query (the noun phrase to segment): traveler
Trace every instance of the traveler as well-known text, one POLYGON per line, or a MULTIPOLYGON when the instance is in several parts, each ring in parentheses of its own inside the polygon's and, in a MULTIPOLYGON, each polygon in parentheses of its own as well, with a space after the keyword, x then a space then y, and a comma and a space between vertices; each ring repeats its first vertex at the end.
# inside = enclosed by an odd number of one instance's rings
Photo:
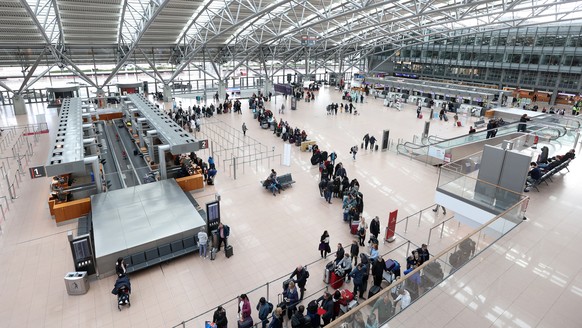
POLYGON ((238 319, 242 321, 247 318, 251 316, 251 310, 252 312, 250 301, 247 295, 242 293, 239 297, 238 314, 238 319))
POLYGON ((339 262, 343 260, 345 252, 341 243, 338 243, 337 248, 335 261, 336 265, 340 263, 339 262))
POLYGON ((246 126, 246 123, 243 123, 242 126, 243 136, 246 136, 246 131, 248 130, 246 126))
POLYGON ((283 296, 284 296, 287 308, 287 316, 290 320, 293 314, 296 310, 296 306, 299 301, 299 298, 297 289, 294 281, 290 281, 288 286, 286 290, 283 292, 283 296))
POLYGON ((444 206, 437 204, 433 210, 433 212, 437 212, 440 206, 441 208, 442 206, 443 211, 443 215, 446 215, 446 208, 444 206))
POLYGON ((349 275, 352 269, 351 260, 351 258, 349 254, 345 254, 344 258, 337 264, 336 269, 336 274, 346 280, 345 281, 345 282, 349 282, 350 275, 349 277, 349 275))
POLYGON ((376 215, 370 224, 370 233, 375 237, 376 241, 380 232, 380 228, 379 217, 377 216, 376 215))
POLYGON ((393 305, 389 298, 389 293, 384 293, 384 295, 377 300, 374 304, 371 310, 371 314, 372 316, 376 310, 377 312, 377 316, 379 324, 381 325, 387 322, 389 318, 393 315, 393 305))
POLYGON ((370 149, 373 150, 374 150, 374 147, 377 140, 374 136, 371 136, 370 139, 370 149))
POLYGON ((270 314, 273 310, 273 304, 269 302, 267 302, 265 298, 261 297, 258 304, 256 308, 258 312, 258 316, 261 321, 262 325, 262 328, 266 328, 268 323, 268 318, 270 314))
POLYGON ((220 223, 218 227, 218 242, 217 251, 220 251, 221 246, 223 243, 225 248, 226 248, 228 244, 227 245, 227 240, 229 236, 230 232, 230 227, 221 223, 220 223))
POLYGON ((331 293, 325 292, 324 295, 316 301, 321 302, 321 308, 326 312, 320 317, 323 321, 323 326, 325 326, 329 324, 334 317, 334 304, 331 293))
POLYGON ((381 286, 381 283, 383 279, 383 274, 386 268, 385 267, 385 263, 384 259, 380 257, 378 260, 373 263, 371 268, 373 279, 373 284, 376 286, 381 286))
POLYGON ((356 267, 350 274, 349 276, 353 278, 354 287, 353 288, 353 294, 355 298, 357 294, 359 291, 359 298, 365 299, 364 296, 364 290, 363 281, 364 275, 367 269, 364 264, 360 263, 356 267))
POLYGON ((115 266, 116 273, 118 277, 122 277, 126 275, 127 265, 124 260, 123 257, 119 257, 116 262, 116 268, 115 266))
POLYGON ((423 243, 420 248, 419 247, 416 251, 418 252, 419 257, 419 261, 418 265, 420 265, 429 260, 430 258, 430 254, 428 250, 427 245, 423 243))
POLYGON ((320 253, 322 258, 327 258, 327 253, 328 255, 331 251, 329 244, 329 235, 327 231, 326 229, 320 238, 320 242, 319 247, 320 253))
POLYGON ((297 310, 294 314, 291 319, 291 327, 294 328, 307 328, 306 321, 304 314, 303 314, 305 309, 303 305, 300 305, 297 310))
POLYGON ((207 253, 208 237, 207 233, 204 231, 200 231, 197 236, 198 236, 198 240, 200 257, 205 258, 207 257, 207 253))
POLYGON ((363 137, 363 138, 365 150, 367 150, 370 140, 370 137, 368 133, 363 137))
POLYGON ((399 300, 401 303, 400 302, 401 307, 401 310, 405 309, 406 307, 410 305, 411 301, 411 296, 409 292, 404 288, 400 288, 399 292, 397 293, 399 294, 397 298, 394 301, 396 304, 399 300))
POLYGON ((282 308, 278 307, 277 307, 273 313, 272 319, 269 325, 269 328, 282 328, 284 319, 282 313, 283 315, 283 311, 282 308))
POLYGON ((519 123, 517 128, 517 132, 526 132, 526 128, 527 126, 526 122, 529 121, 530 121, 530 119, 527 114, 523 114, 520 118, 519 123))
POLYGON ((365 246, 364 242, 365 240, 366 235, 366 231, 368 228, 368 226, 366 222, 364 217, 361 217, 360 220, 360 224, 359 222, 357 233, 358 231, 359 242, 360 246, 365 246))
POLYGON ((370 253, 370 258, 369 256, 370 261, 374 261, 378 259, 379 255, 378 246, 378 244, 372 244, 372 245, 370 253))
POLYGON ((359 247, 358 240, 354 239, 351 245, 350 249, 350 253, 351 259, 355 260, 354 261, 354 265, 358 265, 359 247))
POLYGON ((351 147, 350 151, 350 155, 351 153, 353 157, 353 160, 356 160, 356 155, 358 151, 358 148, 356 144, 355 146, 351 147))
POLYGON ((307 280, 309 277, 309 272, 301 265, 296 268, 292 274, 291 273, 290 279, 297 277, 297 279, 293 281, 298 285, 298 286, 300 290, 300 296, 299 300, 303 300, 304 292, 306 290, 305 287, 307 280))
POLYGON ((213 321, 217 326, 217 328, 227 328, 228 324, 228 320, 227 318, 225 309, 221 306, 218 306, 218 307, 214 313, 212 322, 213 321))

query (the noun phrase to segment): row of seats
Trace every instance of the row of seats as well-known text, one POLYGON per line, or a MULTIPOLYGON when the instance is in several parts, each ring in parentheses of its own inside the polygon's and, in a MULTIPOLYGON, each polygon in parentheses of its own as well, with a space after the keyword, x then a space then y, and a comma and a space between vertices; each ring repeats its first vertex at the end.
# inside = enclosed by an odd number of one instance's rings
POLYGON ((535 188, 539 193, 538 185, 539 185, 543 182, 545 182, 547 186, 548 185, 547 181, 548 179, 552 182, 551 177, 562 170, 565 169, 569 172, 568 166, 572 159, 568 159, 568 160, 562 163, 548 171, 539 179, 534 181, 531 185, 531 187, 535 188))
POLYGON ((191 236, 164 245, 131 255, 124 258, 125 262, 127 265, 127 272, 130 273, 158 264, 183 255, 195 252, 199 250, 197 236, 191 236))
MULTIPOLYGON (((278 181, 282 188, 284 188, 296 182, 292 179, 292 177, 291 173, 289 173, 277 177, 277 181, 278 181)), ((266 185, 265 185, 265 181, 260 181, 261 185, 265 186, 266 189, 267 188, 270 186, 266 185)), ((267 180, 271 181, 268 179, 267 179, 267 180)))

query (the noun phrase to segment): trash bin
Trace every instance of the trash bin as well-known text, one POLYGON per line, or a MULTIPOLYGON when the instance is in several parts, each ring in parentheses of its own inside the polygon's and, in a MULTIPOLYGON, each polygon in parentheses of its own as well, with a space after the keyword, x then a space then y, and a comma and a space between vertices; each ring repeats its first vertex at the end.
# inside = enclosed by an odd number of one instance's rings
POLYGON ((212 248, 218 248, 219 241, 218 230, 214 230, 213 232, 212 230, 212 248))
POLYGON ((80 295, 84 294, 88 292, 90 286, 88 280, 88 276, 86 270, 81 272, 71 272, 67 273, 64 279, 67 291, 69 295, 80 295))

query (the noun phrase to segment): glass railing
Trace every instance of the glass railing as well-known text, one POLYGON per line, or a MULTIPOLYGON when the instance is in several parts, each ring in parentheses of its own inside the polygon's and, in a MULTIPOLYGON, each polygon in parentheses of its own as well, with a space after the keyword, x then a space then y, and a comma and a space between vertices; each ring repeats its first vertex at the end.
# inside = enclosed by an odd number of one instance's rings
POLYGON ((494 213, 499 213, 507 209, 523 199, 523 195, 464 174, 464 173, 451 170, 443 167, 440 171, 437 187, 437 191, 443 192, 451 196, 462 200, 480 208, 484 208, 494 213))
POLYGON ((438 254, 407 274, 396 280, 377 294, 371 297, 331 323, 328 327, 339 327, 352 328, 368 326, 373 327, 381 327, 397 316, 417 300, 428 293, 446 279, 522 222, 527 204, 527 198, 524 198, 493 219, 486 223, 482 227, 438 254))

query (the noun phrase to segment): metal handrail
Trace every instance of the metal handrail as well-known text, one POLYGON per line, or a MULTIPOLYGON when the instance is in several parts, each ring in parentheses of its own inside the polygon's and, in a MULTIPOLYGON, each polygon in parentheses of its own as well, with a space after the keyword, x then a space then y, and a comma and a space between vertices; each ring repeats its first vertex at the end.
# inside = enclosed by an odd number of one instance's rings
MULTIPOLYGON (((455 218, 455 216, 454 215, 449 218, 436 225, 429 229, 429 234, 427 242, 427 245, 430 245, 432 231, 440 226, 441 227, 440 238, 441 239, 442 239, 444 230, 444 225, 449 221, 455 218)), ((461 223, 459 220, 459 227, 461 223)))

